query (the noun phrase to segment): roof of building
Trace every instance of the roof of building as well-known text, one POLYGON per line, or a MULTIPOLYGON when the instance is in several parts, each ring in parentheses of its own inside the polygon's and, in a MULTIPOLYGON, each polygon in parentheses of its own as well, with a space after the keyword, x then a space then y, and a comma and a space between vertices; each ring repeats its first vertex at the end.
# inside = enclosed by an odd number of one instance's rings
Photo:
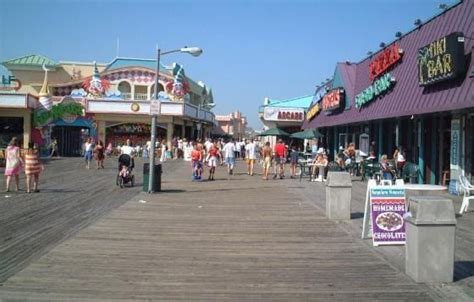
MULTIPOLYGON (((349 109, 337 114, 330 115, 320 114, 309 123, 304 123, 303 128, 315 128, 356 123, 373 120, 423 114, 444 111, 450 111, 473 107, 474 101, 474 78, 467 76, 454 80, 441 82, 431 86, 420 87, 418 81, 418 72, 417 57, 419 48, 423 47, 438 39, 455 32, 462 32, 467 37, 473 36, 472 20, 474 20, 474 1, 464 1, 452 7, 439 16, 431 20, 415 30, 404 36, 397 42, 404 53, 400 63, 388 71, 397 82, 392 90, 381 97, 372 101, 359 109, 354 106, 355 96, 373 84, 369 78, 369 66, 372 60, 366 59, 356 64, 348 65, 344 63, 340 64, 341 75, 344 79, 346 92, 351 93, 350 100, 352 105, 349 109)), ((474 40, 465 38, 464 53, 472 56, 472 50, 474 46, 474 40)), ((376 58, 378 52, 371 57, 376 58)))
POLYGON ((54 61, 44 56, 40 55, 27 55, 21 57, 2 62, 1 64, 7 67, 16 66, 41 66, 44 64, 48 67, 56 67, 58 64, 54 61))
POLYGON ((310 106, 313 99, 313 95, 308 95, 300 97, 283 100, 268 99, 268 104, 263 106, 273 107, 302 108, 307 108, 310 106))
MULTIPOLYGON (((110 63, 109 63, 105 70, 108 71, 113 69, 117 69, 127 67, 143 67, 148 68, 154 70, 156 70, 156 59, 149 59, 131 58, 121 57, 117 57, 110 63)), ((160 62, 160 71, 164 71, 167 70, 167 67, 160 62)))

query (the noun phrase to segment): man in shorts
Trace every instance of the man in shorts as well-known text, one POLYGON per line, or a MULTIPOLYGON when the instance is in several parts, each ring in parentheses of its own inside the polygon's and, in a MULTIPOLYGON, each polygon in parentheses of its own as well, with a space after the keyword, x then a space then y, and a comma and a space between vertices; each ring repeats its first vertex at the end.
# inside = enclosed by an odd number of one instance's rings
POLYGON ((284 179, 285 162, 286 164, 287 151, 285 146, 283 143, 282 139, 279 139, 277 144, 276 144, 274 148, 275 158, 277 166, 279 166, 279 175, 280 179, 284 179))
POLYGON ((236 149, 233 138, 231 141, 227 142, 224 146, 222 152, 223 150, 225 163, 227 166, 228 170, 228 174, 231 175, 233 174, 233 170, 235 162, 235 153, 236 149))
POLYGON ((245 151, 247 160, 248 170, 248 175, 254 176, 253 175, 254 165, 256 161, 257 155, 256 148, 257 148, 253 138, 245 147, 245 151))
POLYGON ((200 180, 201 178, 203 166, 202 168, 202 154, 201 150, 198 150, 198 147, 196 143, 193 147, 193 151, 191 153, 192 164, 193 172, 193 180, 200 180))

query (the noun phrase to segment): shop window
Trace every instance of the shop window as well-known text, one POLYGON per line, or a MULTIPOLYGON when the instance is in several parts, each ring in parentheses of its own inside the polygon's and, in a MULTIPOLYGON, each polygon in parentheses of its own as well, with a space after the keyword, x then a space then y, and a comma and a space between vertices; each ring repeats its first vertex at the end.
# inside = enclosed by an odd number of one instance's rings
POLYGON ((119 83, 118 88, 118 89, 121 93, 121 94, 124 98, 125 99, 131 99, 131 86, 128 82, 124 81, 123 81, 119 83))

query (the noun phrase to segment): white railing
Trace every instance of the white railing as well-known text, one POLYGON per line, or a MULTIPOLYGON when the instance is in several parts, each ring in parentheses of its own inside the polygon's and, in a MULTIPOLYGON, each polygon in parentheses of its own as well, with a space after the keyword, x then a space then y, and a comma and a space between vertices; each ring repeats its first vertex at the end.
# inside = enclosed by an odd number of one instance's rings
POLYGON ((134 96, 134 100, 149 100, 149 98, 148 94, 144 93, 135 93, 134 96))
POLYGON ((132 93, 126 92, 121 92, 121 96, 122 96, 124 100, 149 100, 149 98, 148 94, 144 93, 137 93, 133 94, 133 99, 132 97, 132 93))

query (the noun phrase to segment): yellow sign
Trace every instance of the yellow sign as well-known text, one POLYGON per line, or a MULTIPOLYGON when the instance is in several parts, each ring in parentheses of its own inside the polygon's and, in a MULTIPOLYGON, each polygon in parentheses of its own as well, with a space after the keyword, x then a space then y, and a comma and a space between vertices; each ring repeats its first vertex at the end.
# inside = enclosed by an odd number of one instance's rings
POLYGON ((140 105, 137 103, 135 102, 131 104, 131 110, 134 112, 138 112, 140 109, 140 105))
POLYGON ((321 110, 321 107, 319 102, 313 106, 312 107, 308 109, 306 117, 307 121, 309 121, 313 119, 321 110))

